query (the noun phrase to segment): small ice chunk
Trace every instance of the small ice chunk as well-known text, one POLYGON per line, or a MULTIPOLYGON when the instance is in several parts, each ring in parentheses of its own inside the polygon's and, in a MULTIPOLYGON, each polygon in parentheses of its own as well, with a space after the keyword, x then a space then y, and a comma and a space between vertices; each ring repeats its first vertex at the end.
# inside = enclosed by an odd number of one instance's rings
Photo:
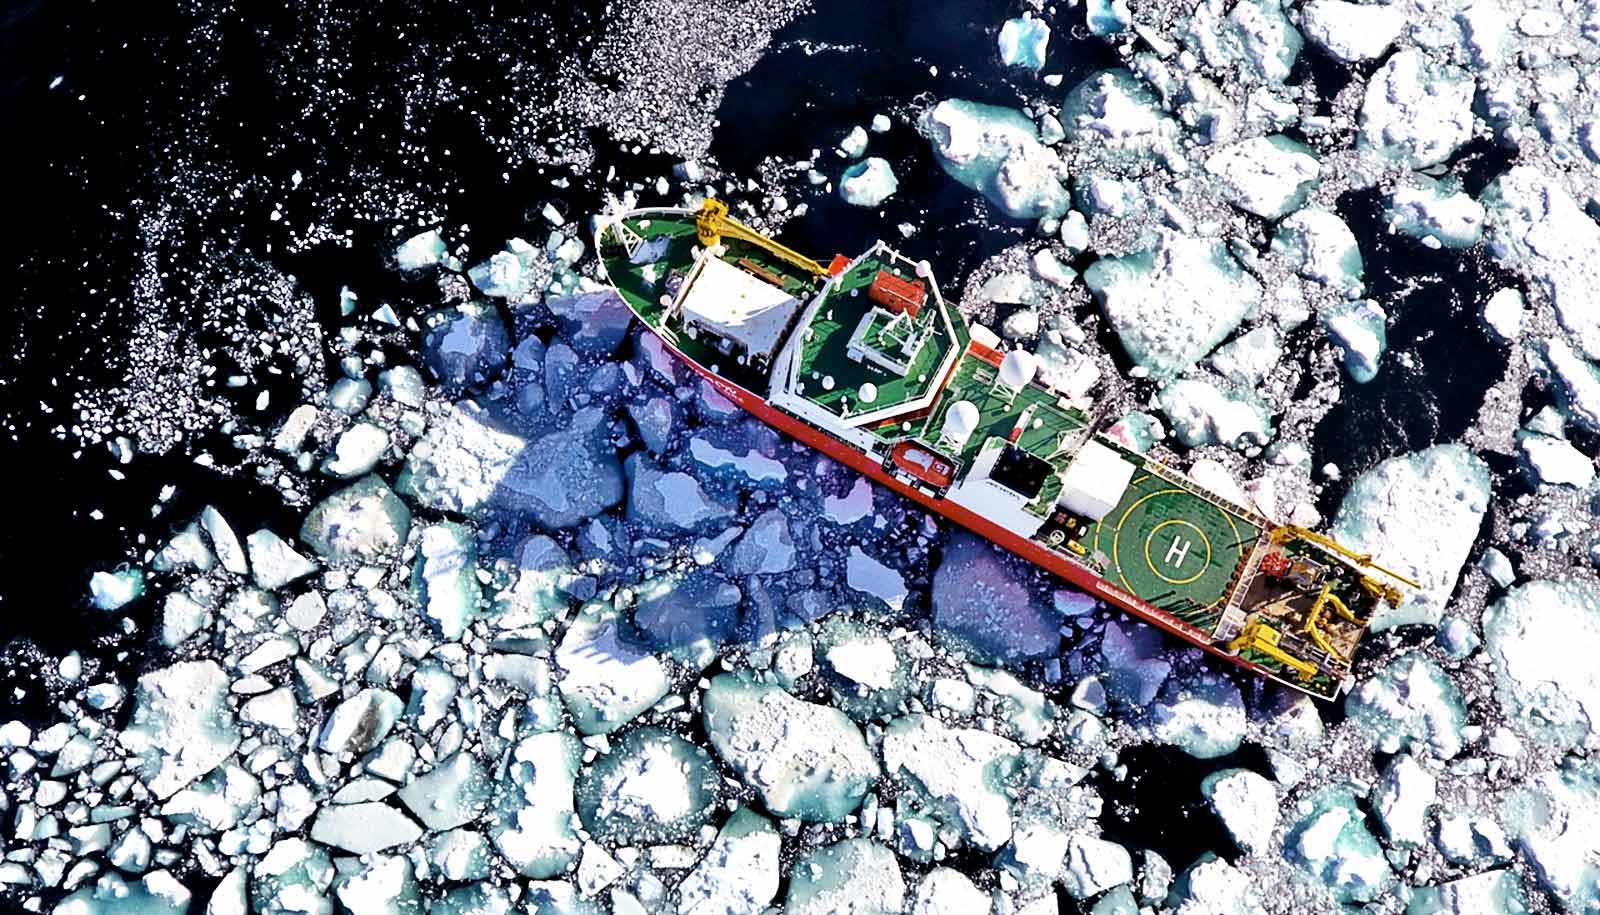
POLYGON ((453 522, 444 522, 425 527, 419 536, 413 575, 413 584, 420 610, 440 636, 449 641, 459 640, 468 627, 481 613, 482 589, 477 576, 477 536, 469 527, 453 522))
POLYGON ((858 159, 865 154, 869 141, 867 133, 863 128, 858 125, 853 127, 850 131, 838 144, 838 149, 850 159, 858 159))
POLYGON ((134 769, 157 798, 164 799, 221 765, 240 743, 240 733, 228 702, 229 679, 221 667, 211 660, 181 662, 140 676, 135 692, 135 705, 131 722, 118 738, 121 744, 135 759, 134 769))
POLYGON ((1380 361, 1387 348, 1386 313, 1374 300, 1362 300, 1357 302, 1328 308, 1321 313, 1321 322, 1331 340, 1340 348, 1344 367, 1354 382, 1364 384, 1375 378, 1380 367, 1380 361))
POLYGON ((201 525, 210 541, 217 558, 227 571, 240 575, 248 574, 248 567, 244 550, 233 530, 219 510, 212 506, 206 506, 202 511, 200 517, 201 525))
POLYGON ((447 256, 447 248, 439 231, 435 229, 424 232, 407 239, 395 252, 397 266, 404 271, 413 271, 423 269, 443 262, 447 256))
POLYGON ((93 604, 98 609, 109 612, 117 610, 137 599, 144 593, 144 573, 135 567, 111 572, 99 571, 91 575, 89 588, 93 604))
POLYGON ((1022 17, 1004 21, 998 37, 999 51, 1002 61, 1008 67, 1024 67, 1037 72, 1044 66, 1051 28, 1043 21, 1026 14, 1022 17))
POLYGON ((1455 183, 1438 180, 1415 173, 1386 196, 1386 216, 1390 230, 1432 245, 1454 249, 1472 247, 1483 237, 1486 212, 1483 206, 1457 187, 1455 183))
POLYGON ((724 824, 701 862, 677 887, 679 915, 738 915, 763 911, 778 894, 781 838, 771 821, 746 807, 734 812, 724 824))
POLYGON ((325 806, 317 815, 310 830, 311 839, 320 843, 359 855, 364 855, 415 842, 422 835, 422 829, 401 811, 383 802, 363 803, 325 806))
POLYGON ((410 531, 411 512, 380 477, 369 475, 330 495, 308 512, 300 532, 300 539, 329 562, 366 561, 381 559, 399 551, 410 531))
POLYGON ((872 208, 877 207, 898 190, 898 181, 889 163, 880 157, 871 157, 852 165, 844 171, 839 184, 839 193, 846 202, 859 207, 872 208))
POLYGON ((900 573, 868 555, 857 546, 852 546, 848 557, 846 583, 850 588, 881 600, 893 611, 900 611, 909 592, 903 577, 900 573))
POLYGON ((1205 164, 1206 171, 1218 179, 1228 200, 1241 209, 1267 219, 1276 219, 1301 206, 1320 179, 1321 167, 1318 158, 1307 146, 1282 135, 1247 139, 1223 148, 1209 157, 1205 164))
POLYGON ((1563 438, 1524 431, 1517 435, 1519 449, 1529 476, 1536 485, 1562 485, 1585 489, 1594 481, 1596 474, 1594 461, 1563 438))
POLYGON ((283 587, 317 570, 316 564, 298 553, 285 541, 271 530, 261 529, 248 536, 247 545, 250 564, 257 587, 270 591, 283 587))
POLYGON ((166 870, 157 870, 132 883, 113 871, 99 877, 92 886, 79 889, 60 901, 52 910, 53 915, 185 915, 190 908, 191 892, 166 870))
POLYGON ((896 856, 886 847, 869 839, 855 838, 843 840, 815 850, 797 860, 793 867, 783 910, 786 915, 834 915, 902 912, 904 907, 905 885, 896 856))
POLYGON ((1511 343, 1520 339, 1527 314, 1522 294, 1516 288, 1508 287, 1497 291, 1486 300, 1480 312, 1481 323, 1497 341, 1511 343))
POLYGON ((371 471, 388 447, 390 439, 387 431, 372 423, 360 422, 345 430, 336 441, 332 453, 322 462, 321 469, 326 474, 346 479, 356 478, 371 471))
POLYGON ((1102 37, 1111 37, 1127 32, 1133 25, 1133 18, 1126 0, 1087 0, 1085 5, 1087 25, 1090 33, 1102 37))
POLYGON ((1076 832, 1068 843, 1062 884, 1069 896, 1080 900, 1092 897, 1114 887, 1130 883, 1133 878, 1132 860, 1127 850, 1114 842, 1076 832))
POLYGON ((397 721, 405 706, 398 696, 386 690, 369 688, 362 690, 336 707, 323 727, 317 741, 318 748, 330 753, 364 753, 380 743, 397 721))

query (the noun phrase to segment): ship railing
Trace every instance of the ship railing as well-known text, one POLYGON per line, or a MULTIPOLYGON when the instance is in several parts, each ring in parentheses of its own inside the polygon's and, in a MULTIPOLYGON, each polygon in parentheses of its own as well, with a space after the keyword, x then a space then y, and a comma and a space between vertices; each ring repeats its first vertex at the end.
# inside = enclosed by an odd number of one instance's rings
POLYGON ((1142 467, 1153 475, 1179 487, 1224 511, 1247 520, 1264 530, 1270 529, 1274 525, 1268 519, 1251 509, 1233 502, 1203 487, 1168 467, 1156 461, 1147 461, 1142 467))

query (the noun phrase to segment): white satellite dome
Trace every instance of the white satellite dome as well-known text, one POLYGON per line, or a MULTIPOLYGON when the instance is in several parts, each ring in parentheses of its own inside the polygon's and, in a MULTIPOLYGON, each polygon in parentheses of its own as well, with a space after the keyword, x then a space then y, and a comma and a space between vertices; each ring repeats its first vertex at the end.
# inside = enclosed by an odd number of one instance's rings
POLYGON ((1002 361, 999 371, 1000 382, 1005 386, 1012 389, 1020 389, 1032 382, 1037 370, 1037 358, 1030 352, 1020 349, 1008 351, 1002 361))
POLYGON ((964 445, 976 429, 980 420, 980 411, 972 401, 962 400, 953 404, 945 415, 941 436, 957 447, 964 445))
POLYGON ((864 382, 860 387, 858 393, 858 399, 861 403, 870 404, 876 400, 878 393, 877 386, 870 382, 864 382))

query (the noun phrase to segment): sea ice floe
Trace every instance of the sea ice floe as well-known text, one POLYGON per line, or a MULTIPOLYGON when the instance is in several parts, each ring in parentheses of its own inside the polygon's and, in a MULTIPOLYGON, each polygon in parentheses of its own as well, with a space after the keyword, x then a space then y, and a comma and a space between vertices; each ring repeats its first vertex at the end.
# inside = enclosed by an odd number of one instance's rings
POLYGON ((119 743, 135 759, 134 769, 156 797, 164 799, 223 764, 239 744, 241 736, 228 700, 229 680, 222 668, 210 660, 184 661, 145 674, 138 679, 133 716, 127 728, 121 732, 119 743))
POLYGON ((335 492, 313 507, 306 516, 300 531, 300 540, 308 545, 320 556, 332 563, 378 561, 397 553, 404 544, 409 533, 411 520, 410 510, 379 476, 369 475, 335 492))
POLYGON ((1463 445, 1446 444, 1390 459, 1363 473, 1351 486, 1333 523, 1332 536, 1357 552, 1370 552, 1381 565, 1420 582, 1421 587, 1397 608, 1381 608, 1373 614, 1372 625, 1377 631, 1408 623, 1437 624, 1476 536, 1491 495, 1488 467, 1463 445))
POLYGON ((1093 897, 1111 888, 1129 883, 1133 878, 1132 859, 1127 850, 1120 845, 1105 839, 1075 832, 1068 841, 1062 875, 1062 886, 1071 897, 1082 900, 1093 897))
POLYGON ((1600 832, 1594 824, 1600 823, 1600 777, 1592 764, 1570 756, 1561 768, 1538 775, 1512 791, 1501 804, 1504 822, 1519 851, 1527 858, 1539 883, 1555 897, 1566 911, 1589 913, 1600 907, 1600 867, 1595 863, 1600 857, 1600 832))
POLYGON ((1380 366, 1380 361, 1387 348, 1386 313, 1374 300, 1365 300, 1326 307, 1320 314, 1320 320, 1330 339, 1340 350, 1344 367, 1354 382, 1364 384, 1376 377, 1380 366))
POLYGON ((256 585, 265 590, 277 590, 318 570, 316 564, 298 553, 285 541, 275 533, 265 528, 248 535, 246 542, 252 574, 256 585))
POLYGON ((1429 813, 1437 798, 1437 777, 1421 765, 1413 755, 1404 753, 1395 757, 1384 771, 1373 792, 1372 801, 1391 847, 1417 847, 1427 844, 1429 813))
POLYGON ((62 899, 52 911, 61 915, 185 915, 189 910, 192 893, 166 870, 157 870, 144 875, 134 882, 113 871, 102 875, 90 886, 81 888, 62 899))
POLYGON ((468 528, 455 522, 444 522, 426 526, 417 538, 417 555, 414 563, 412 581, 420 611, 442 638, 453 641, 460 638, 470 623, 480 615, 483 601, 482 588, 478 580, 476 535, 468 528))
POLYGON ((963 531, 951 536, 933 580, 932 597, 935 627, 985 656, 1015 662, 1052 653, 1060 645, 1059 622, 1051 608, 1043 606, 1025 576, 1026 566, 986 541, 963 531))
POLYGON ((497 795, 491 815, 490 839, 503 858, 523 876, 540 881, 563 873, 576 862, 581 844, 575 828, 577 821, 574 794, 582 749, 576 738, 560 731, 532 735, 517 743, 498 782, 497 795))
POLYGON ((1018 66, 1037 71, 1043 67, 1051 31, 1049 24, 1026 13, 1023 17, 1010 19, 1003 23, 998 38, 999 53, 1004 64, 1008 66, 1018 66))
POLYGON ((443 262, 447 256, 447 248, 438 230, 430 230, 409 238, 395 250, 395 255, 398 267, 405 271, 420 270, 443 262))
POLYGON ((413 868, 409 860, 398 855, 388 856, 375 856, 363 862, 361 866, 342 876, 335 886, 334 894, 343 908, 352 915, 416 915, 422 906, 413 868))
POLYGON ((928 872, 920 881, 911 896, 908 915, 971 915, 990 911, 992 902, 989 895, 980 890, 966 875, 957 870, 947 867, 938 867, 928 872))
POLYGON ((1447 761, 1460 753, 1465 739, 1462 732, 1466 724, 1466 707, 1459 689, 1436 663, 1419 652, 1410 652, 1396 658, 1357 687, 1345 700, 1346 713, 1381 753, 1396 753, 1409 746, 1417 753, 1430 753, 1447 761))
POLYGON ((948 727, 928 715, 914 715, 892 721, 884 732, 882 751, 885 771, 891 774, 902 773, 916 785, 930 811, 944 824, 955 829, 963 839, 982 851, 994 851, 1011 839, 1011 802, 1007 792, 1007 780, 1020 765, 1018 745, 1009 740, 977 729, 948 727))
POLYGON ((1450 65, 1433 62, 1417 49, 1407 49, 1394 53, 1368 82, 1360 114, 1361 145, 1417 169, 1447 161, 1471 136, 1475 120, 1471 107, 1476 85, 1468 73, 1450 65))
POLYGON ((414 779, 399 791, 398 798, 428 829, 443 832, 465 825, 477 819, 485 810, 491 797, 493 787, 483 767, 472 753, 458 751, 440 762, 430 771, 414 779))
POLYGON ((666 651, 685 662, 704 667, 712 662, 721 646, 732 639, 737 625, 742 593, 740 588, 712 569, 698 568, 684 573, 675 572, 661 575, 639 585, 633 620, 641 635, 655 648, 666 651))
POLYGON ((1315 154, 1303 144, 1283 135, 1247 139, 1223 148, 1209 156, 1205 163, 1206 171, 1218 179, 1225 197, 1240 209, 1267 219, 1277 219, 1301 206, 1319 181, 1321 166, 1315 154))
POLYGON ((1311 0, 1301 7, 1301 26, 1308 38, 1342 61, 1353 62, 1379 59, 1396 40, 1406 23, 1406 17, 1399 7, 1380 3, 1354 3, 1343 0, 1311 0))
POLYGON ((1538 581, 1528 582, 1509 591, 1485 611, 1483 625, 1486 649, 1496 675, 1496 694, 1503 710, 1511 720, 1537 738, 1575 749, 1592 741, 1600 731, 1600 670, 1591 660, 1600 654, 1600 602, 1592 585, 1578 580, 1538 581))
POLYGON ((1241 850, 1248 854, 1258 854, 1269 850, 1280 811, 1278 793, 1272 781, 1250 770, 1234 768, 1212 773, 1202 781, 1201 789, 1210 806, 1241 850))
POLYGON ((1156 377, 1171 377, 1186 371, 1224 340, 1261 300, 1261 285, 1241 269, 1224 244, 1211 240, 1165 233, 1155 248, 1124 256, 1100 258, 1084 272, 1084 281, 1093 292, 1128 356, 1156 377))
POLYGON ((325 474, 350 480, 371 471, 388 448, 390 440, 389 433, 380 427, 369 422, 358 422, 346 429, 336 441, 333 449, 320 467, 325 474))
POLYGON ((220 511, 213 506, 206 506, 201 512, 199 520, 218 562, 229 572, 239 575, 248 574, 248 565, 244 549, 232 528, 220 511))
POLYGON ((676 735, 653 727, 631 731, 584 771, 577 788, 577 809, 588 832, 614 845, 656 844, 687 840, 696 836, 717 809, 720 778, 707 752, 676 735))
POLYGON ((896 855, 886 847, 870 839, 854 838, 843 840, 812 851, 795 862, 783 908, 785 915, 885 915, 904 911, 905 886, 896 855))
POLYGON ((616 292, 610 288, 598 289, 590 287, 568 295, 554 295, 547 297, 546 304, 559 320, 564 340, 570 344, 574 351, 583 356, 608 356, 615 352, 626 337, 634 319, 633 312, 616 292))
MULTIPOLYGON (((1162 109, 1149 87, 1125 69, 1112 69, 1093 74, 1076 85, 1063 101, 1061 121, 1070 141, 1091 150, 1102 148, 1109 154, 1108 165, 1117 162, 1132 166, 1147 157, 1172 151, 1178 132, 1177 124, 1162 109)), ((1073 244, 1063 235, 1063 243, 1073 244)))
POLYGON ((1390 230, 1418 240, 1430 247, 1461 248, 1471 247, 1483 238, 1486 212, 1482 205, 1460 189, 1454 181, 1443 181, 1421 174, 1412 174, 1398 183, 1387 196, 1385 213, 1390 230))
POLYGON ((1485 300, 1480 312, 1481 323, 1494 339, 1503 343, 1511 343, 1520 339, 1527 312, 1522 294, 1515 288, 1508 287, 1496 291, 1485 300))
POLYGON ((358 855, 365 855, 415 842, 422 835, 422 829, 399 809, 382 802, 365 802, 345 805, 334 804, 323 807, 313 821, 309 835, 317 843, 358 855))
POLYGON ((1584 212, 1576 200, 1558 183, 1530 166, 1517 165, 1493 181, 1481 196, 1487 215, 1487 236, 1490 251, 1498 262, 1529 277, 1533 290, 1549 299, 1575 347, 1590 359, 1600 359, 1600 299, 1593 284, 1592 265, 1600 260, 1600 226, 1584 212))
POLYGON ((497 310, 490 306, 474 303, 465 304, 437 310, 428 316, 429 331, 424 341, 423 356, 425 363, 448 390, 458 393, 468 386, 481 384, 495 377, 503 367, 511 350, 510 338, 497 310))
POLYGON ((572 622, 555 653, 555 663, 565 672, 559 683, 560 693, 579 730, 585 734, 603 734, 617 731, 667 694, 670 684, 665 666, 636 639, 629 636, 615 611, 601 603, 592 603, 572 622))
POLYGON ((1241 391, 1226 391, 1204 378, 1182 378, 1164 385, 1159 392, 1157 402, 1177 438, 1189 447, 1219 444, 1242 450, 1263 445, 1272 439, 1271 415, 1253 394, 1241 391))
POLYGON ((837 709, 801 701, 778 687, 741 674, 723 674, 714 678, 701 698, 706 730, 720 757, 760 793, 768 809, 781 816, 814 821, 839 821, 852 813, 880 773, 878 763, 855 724, 837 709))
POLYGON ((890 610, 897 611, 903 606, 909 591, 902 575, 897 571, 871 556, 857 546, 851 546, 846 565, 846 585, 852 589, 882 601, 890 610))
POLYGON ((839 181, 839 193, 846 202, 856 206, 872 208, 880 205, 898 190, 898 181, 889 163, 880 157, 870 157, 846 168, 839 181))
POLYGON ((1174 882, 1170 899, 1174 905, 1173 915, 1265 915, 1252 881, 1246 874, 1212 853, 1206 852, 1174 882))
POLYGON ((796 565, 797 550, 787 518, 781 510, 774 508, 757 515, 748 528, 734 545, 729 562, 729 569, 732 574, 739 575, 783 573, 792 570, 796 565))
POLYGON ((1516 872, 1501 869, 1482 873, 1434 885, 1414 888, 1405 915, 1528 915, 1527 901, 1516 872))
POLYGON ((142 571, 134 568, 109 572, 101 571, 91 574, 89 588, 92 602, 96 608, 105 611, 115 611, 139 598, 144 592, 145 579, 142 571))
POLYGON ((980 192, 1012 218, 1025 219, 1061 216, 1069 206, 1068 194, 1061 183, 1061 162, 1054 152, 1039 143, 1037 129, 1031 120, 1015 110, 950 98, 927 110, 918 121, 918 130, 932 143, 936 158, 947 174, 968 188, 980 192))
POLYGON ((628 482, 628 515, 631 520, 651 528, 666 531, 700 531, 728 521, 733 515, 732 508, 707 493, 699 479, 681 471, 664 470, 640 453, 628 456, 624 466, 628 482))
POLYGON ((1105 623, 1101 652, 1107 674, 1107 689, 1112 696, 1137 708, 1143 708, 1152 702, 1171 672, 1172 664, 1160 655, 1161 643, 1160 635, 1149 627, 1111 620, 1105 623))
POLYGON ((1133 24, 1132 14, 1125 0, 1088 0, 1085 5, 1086 23, 1091 34, 1103 37, 1119 35, 1129 30, 1133 24))
POLYGON ((1600 431, 1600 367, 1585 359, 1564 341, 1558 338, 1549 338, 1541 342, 1540 349, 1544 364, 1554 382, 1558 401, 1566 418, 1590 431, 1600 431))
POLYGON ((1236 686, 1226 677, 1207 668, 1168 679, 1164 688, 1147 712, 1149 728, 1156 740, 1174 746, 1199 759, 1209 759, 1227 755, 1238 748, 1244 737, 1246 718, 1242 699, 1236 686))
POLYGON ((722 826, 710 848, 700 862, 677 887, 678 915, 746 915, 764 911, 779 891, 781 837, 770 821, 747 807, 735 811, 722 826))
POLYGON ((1342 904, 1360 904, 1373 902, 1392 889, 1395 879, 1378 841, 1364 825, 1365 817, 1349 787, 1333 786, 1319 791, 1303 804, 1304 812, 1284 837, 1284 846, 1287 856, 1325 884, 1342 904))
POLYGON ((1335 292, 1359 294, 1362 288, 1363 263, 1355 237, 1345 222, 1332 212, 1319 207, 1306 207, 1296 211, 1280 222, 1272 243, 1274 250, 1281 251, 1301 276, 1319 282, 1335 292))
POLYGON ((1517 434, 1517 443, 1525 469, 1531 481, 1536 485, 1570 486, 1585 490, 1594 481, 1596 474, 1594 461, 1563 438, 1524 430, 1517 434))
POLYGON ((250 911, 253 915, 331 915, 334 903, 328 896, 336 873, 329 854, 318 845, 297 837, 280 839, 256 863, 251 872, 249 885, 250 911))

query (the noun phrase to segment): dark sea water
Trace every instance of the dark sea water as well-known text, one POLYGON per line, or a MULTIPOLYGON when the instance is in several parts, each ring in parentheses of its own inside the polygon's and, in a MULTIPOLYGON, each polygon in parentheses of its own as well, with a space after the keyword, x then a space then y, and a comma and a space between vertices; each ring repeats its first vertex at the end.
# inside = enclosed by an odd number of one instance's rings
MULTIPOLYGON (((7 426, 0 461, 12 508, 0 530, 0 643, 10 643, 0 678, 0 716, 40 714, 46 698, 26 644, 55 656, 75 648, 129 673, 139 668, 144 643, 87 605, 88 574, 123 561, 208 503, 219 505, 242 533, 264 524, 291 531, 299 515, 248 473, 223 474, 194 464, 197 453, 230 454, 226 434, 203 429, 167 453, 117 467, 109 452, 53 430, 70 424, 74 390, 119 385, 127 372, 126 343, 140 313, 129 294, 145 257, 156 257, 172 275, 197 278, 198 290, 170 284, 157 298, 178 331, 202 336, 208 289, 232 263, 289 274, 333 327, 339 287, 358 288, 364 305, 428 297, 385 267, 397 225, 471 226, 464 239, 480 257, 515 235, 542 238, 538 209, 554 198, 576 219, 602 205, 606 169, 650 182, 676 160, 628 153, 602 129, 583 131, 597 154, 592 169, 565 168, 507 155, 506 136, 526 145, 517 107, 544 105, 558 92, 561 55, 583 60, 607 20, 606 4, 289 3, 239 5, 233 9, 79 1, 12 5, 0 18, 0 122, 8 141, 4 344, 0 348, 0 414, 7 426), (348 232, 348 244, 297 246, 286 229, 315 220, 348 232), (178 490, 159 519, 149 513, 167 484, 178 490), (140 226, 158 212, 175 224, 159 234, 140 226), (448 79, 447 98, 417 86, 448 79), (573 185, 557 193, 549 182, 563 175, 573 185)), ((994 54, 994 35, 1013 3, 816 0, 814 12, 784 30, 754 68, 727 86, 710 153, 734 177, 753 176, 769 156, 792 161, 831 147, 854 125, 949 95, 1014 105, 1020 86, 994 54)), ((1423 253, 1388 236, 1370 199, 1350 199, 1340 206, 1362 246, 1371 292, 1394 316, 1384 369, 1370 385, 1352 386, 1314 435, 1314 461, 1339 463, 1349 477, 1384 458, 1461 435, 1506 359, 1473 328, 1476 307, 1506 279, 1478 260, 1423 253)), ((1026 237, 1032 227, 998 220, 984 202, 943 175, 913 131, 901 128, 872 142, 900 176, 900 191, 880 212, 853 208, 828 193, 808 196, 809 213, 787 222, 784 239, 802 250, 854 252, 910 221, 923 229, 899 247, 936 264, 950 289, 986 257, 1026 237)), ((1173 753, 1153 752, 1127 761, 1144 772, 1119 785, 1105 784, 1108 835, 1189 860, 1202 849, 1228 847, 1213 819, 1200 815, 1199 779, 1213 766, 1184 765, 1173 753)), ((1057 31, 1046 70, 1066 75, 1058 93, 1115 59, 1099 41, 1057 31)), ((264 428, 297 403, 292 377, 276 384, 264 428)), ((1330 88, 1343 76, 1324 62, 1302 75, 1330 88)), ((154 602, 144 601, 132 613, 148 623, 154 602)))

